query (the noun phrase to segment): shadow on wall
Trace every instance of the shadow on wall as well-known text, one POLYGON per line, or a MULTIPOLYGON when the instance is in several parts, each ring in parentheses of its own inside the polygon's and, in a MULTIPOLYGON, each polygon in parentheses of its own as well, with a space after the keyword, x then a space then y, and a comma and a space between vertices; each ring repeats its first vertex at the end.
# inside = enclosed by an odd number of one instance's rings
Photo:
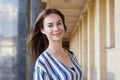
POLYGON ((116 80, 115 77, 115 75, 111 72, 107 72, 107 80, 116 80))
MULTIPOLYGON (((115 78, 115 74, 114 74, 111 72, 107 72, 107 79, 105 80, 117 80, 115 78)), ((97 71, 95 67, 94 74, 94 80, 97 80, 97 71)))

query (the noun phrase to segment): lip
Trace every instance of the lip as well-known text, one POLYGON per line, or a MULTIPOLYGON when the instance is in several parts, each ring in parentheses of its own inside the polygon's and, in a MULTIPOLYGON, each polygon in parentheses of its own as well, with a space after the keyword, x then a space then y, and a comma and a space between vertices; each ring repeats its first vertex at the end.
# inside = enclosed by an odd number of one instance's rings
POLYGON ((59 33, 55 33, 52 35, 60 35, 62 33, 60 32, 59 33))

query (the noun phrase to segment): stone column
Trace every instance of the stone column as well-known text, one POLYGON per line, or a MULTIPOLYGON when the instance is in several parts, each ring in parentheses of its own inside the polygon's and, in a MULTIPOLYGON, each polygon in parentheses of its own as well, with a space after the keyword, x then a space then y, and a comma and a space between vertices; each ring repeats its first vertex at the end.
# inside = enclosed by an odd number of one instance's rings
POLYGON ((17 49, 18 53, 17 51, 17 80, 25 80, 26 74, 25 76, 26 72, 26 15, 27 17, 26 12, 26 0, 20 0, 18 1, 19 3, 19 8, 18 12, 19 10, 18 15, 18 39, 17 43, 18 42, 17 49))
POLYGON ((45 2, 41 2, 41 0, 31 0, 31 31, 34 26, 34 23, 37 17, 42 10, 46 8, 46 3, 45 2))
POLYGON ((106 0, 96 0, 95 13, 95 23, 94 21, 95 25, 95 65, 96 71, 95 76, 96 74, 96 79, 94 80, 106 80, 106 0))
MULTIPOLYGON (((30 20, 31 20, 30 16, 31 12, 30 14, 31 8, 31 0, 27 0, 27 2, 26 6, 27 10, 26 9, 27 13, 26 11, 27 16, 26 25, 26 35, 27 35, 26 39, 29 37, 30 33, 30 20)), ((29 57, 29 53, 30 53, 27 49, 26 54, 27 52, 26 57, 26 79, 24 80, 32 80, 30 76, 31 72, 31 63, 30 65, 31 61, 30 63, 31 58, 29 57)), ((26 44, 27 46, 27 43, 26 44)))
POLYGON ((82 65, 83 75, 84 77, 84 28, 83 24, 84 24, 82 19, 81 33, 82 33, 81 37, 82 39, 81 43, 83 44, 81 44, 82 54, 81 52, 82 56, 82 65))
POLYGON ((93 51, 95 50, 94 47, 95 49, 94 44, 94 34, 95 36, 94 30, 95 26, 94 28, 94 2, 88 2, 87 6, 88 14, 88 80, 94 80, 94 67, 95 69, 94 63, 94 59, 95 61, 94 56, 95 52, 93 51))
POLYGON ((120 36, 119 38, 120 34, 119 36, 120 32, 120 7, 119 9, 120 3, 119 5, 120 1, 118 0, 114 0, 115 2, 115 9, 114 7, 115 11, 114 9, 115 15, 115 47, 116 49, 120 49, 120 43, 119 45, 120 41, 120 36))
POLYGON ((88 30, 87 23, 87 12, 83 13, 83 19, 82 17, 83 23, 82 24, 83 28, 82 26, 83 30, 83 37, 84 43, 83 41, 83 46, 82 46, 84 51, 83 54, 85 56, 81 56, 84 57, 84 79, 87 80, 87 71, 88 57, 88 50, 87 45, 88 47, 87 39, 88 41, 87 36, 87 31, 88 33, 87 28, 88 30))
POLYGON ((79 64, 82 65, 82 20, 80 20, 79 23, 79 29, 78 27, 79 31, 79 64))
POLYGON ((75 37, 76 39, 75 43, 76 45, 76 51, 77 55, 76 55, 79 62, 79 36, 78 32, 79 34, 78 26, 77 24, 76 29, 75 37))
POLYGON ((107 43, 107 48, 114 48, 115 46, 115 30, 114 19, 115 21, 114 16, 115 18, 114 13, 114 0, 107 0, 106 4, 107 3, 106 5, 107 7, 106 13, 107 11, 106 15, 107 13, 106 17, 107 17, 106 27, 107 25, 107 33, 106 31, 107 35, 106 33, 107 37, 106 35, 107 39, 106 41, 107 41, 106 45, 107 43))
MULTIPOLYGON (((109 15, 110 17, 109 21, 110 20, 109 22, 110 26, 110 32, 109 30, 110 34, 110 47, 114 48, 115 46, 115 23, 114 25, 115 20, 114 17, 115 19, 114 12, 115 14, 114 7, 114 1, 116 0, 110 0, 110 1, 109 4, 110 2, 109 8, 110 6, 109 10, 110 10, 109 14, 111 15, 109 15)), ((109 0, 108 0, 108 1, 109 1, 109 0)))
MULTIPOLYGON (((30 8, 30 31, 31 33, 34 26, 35 21, 37 17, 42 10, 46 8, 46 3, 42 2, 40 1, 42 0, 31 0, 30 5, 31 5, 30 8)), ((27 59, 29 63, 28 63, 27 67, 31 68, 29 69, 30 71, 28 72, 30 72, 26 78, 27 80, 33 80, 33 75, 34 65, 32 57, 29 57, 29 59, 27 59), (30 78, 31 79, 29 79, 29 78, 30 78)), ((28 35, 29 35, 29 34, 28 33, 28 35)))

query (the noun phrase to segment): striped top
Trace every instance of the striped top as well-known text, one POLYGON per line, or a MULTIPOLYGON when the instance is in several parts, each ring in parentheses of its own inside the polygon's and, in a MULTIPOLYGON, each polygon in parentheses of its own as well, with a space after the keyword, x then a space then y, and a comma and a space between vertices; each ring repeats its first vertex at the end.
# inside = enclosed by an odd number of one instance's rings
POLYGON ((78 64, 76 59, 71 51, 69 51, 71 60, 72 62, 73 67, 72 69, 68 67, 60 62, 48 52, 46 51, 44 51, 38 58, 36 61, 35 67, 33 75, 33 80, 82 80, 82 72, 80 67, 79 64, 78 64))

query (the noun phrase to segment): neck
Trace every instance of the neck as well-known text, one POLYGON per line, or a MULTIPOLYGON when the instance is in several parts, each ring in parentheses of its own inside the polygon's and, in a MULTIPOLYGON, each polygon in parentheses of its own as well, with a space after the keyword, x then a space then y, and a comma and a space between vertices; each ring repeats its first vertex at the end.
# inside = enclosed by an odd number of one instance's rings
POLYGON ((49 44, 47 51, 48 51, 54 54, 56 53, 60 53, 64 51, 64 48, 62 46, 62 42, 53 42, 55 43, 49 44))

